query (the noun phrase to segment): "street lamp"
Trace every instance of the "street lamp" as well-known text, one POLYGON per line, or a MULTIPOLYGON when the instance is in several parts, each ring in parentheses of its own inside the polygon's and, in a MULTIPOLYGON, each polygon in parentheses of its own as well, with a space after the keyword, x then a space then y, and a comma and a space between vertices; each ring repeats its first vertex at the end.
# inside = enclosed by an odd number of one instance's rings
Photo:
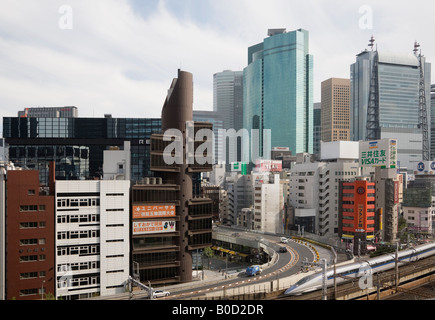
POLYGON ((42 281, 42 286, 41 290, 42 300, 44 300, 44 286, 45 280, 42 281))

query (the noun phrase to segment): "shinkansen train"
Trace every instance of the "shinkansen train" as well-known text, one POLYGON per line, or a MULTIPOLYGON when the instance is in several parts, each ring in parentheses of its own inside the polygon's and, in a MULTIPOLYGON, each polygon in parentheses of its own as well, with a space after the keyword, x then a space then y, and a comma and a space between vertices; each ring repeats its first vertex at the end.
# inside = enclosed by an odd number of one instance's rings
MULTIPOLYGON (((372 274, 395 268, 395 253, 383 255, 382 256, 337 267, 335 271, 336 281, 337 284, 348 281, 353 278, 358 278, 367 275, 367 270, 370 270, 372 274)), ((286 295, 298 295, 320 289, 323 287, 323 270, 305 277, 296 282, 293 286, 289 287, 285 292, 286 295)), ((402 265, 405 263, 412 262, 431 256, 435 254, 435 243, 430 243, 418 246, 414 248, 400 251, 398 253, 398 266, 402 265)), ((326 285, 329 287, 334 284, 334 269, 327 270, 327 278, 326 285)))

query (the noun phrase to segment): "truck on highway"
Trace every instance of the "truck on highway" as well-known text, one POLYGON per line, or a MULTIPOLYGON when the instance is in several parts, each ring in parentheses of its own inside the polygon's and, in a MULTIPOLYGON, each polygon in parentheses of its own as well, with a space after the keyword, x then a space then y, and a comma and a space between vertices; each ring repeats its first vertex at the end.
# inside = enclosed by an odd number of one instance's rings
POLYGON ((262 270, 260 266, 258 265, 254 265, 250 266, 246 269, 245 274, 248 276, 253 276, 261 274, 262 270))

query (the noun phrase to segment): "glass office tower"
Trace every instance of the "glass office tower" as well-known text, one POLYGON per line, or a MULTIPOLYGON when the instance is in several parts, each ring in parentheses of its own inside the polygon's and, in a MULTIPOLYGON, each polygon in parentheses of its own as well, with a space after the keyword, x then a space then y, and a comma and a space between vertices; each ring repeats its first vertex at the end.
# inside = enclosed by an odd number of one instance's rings
POLYGON ((223 129, 234 129, 237 131, 243 127, 243 71, 237 71, 225 70, 225 71, 217 73, 213 75, 213 111, 221 114, 223 122, 223 129))
POLYGON ((133 118, 35 118, 3 117, 3 136, 9 147, 9 160, 19 166, 40 171, 40 182, 45 184, 48 180, 48 163, 54 160, 56 164, 56 180, 81 180, 102 176, 103 160, 103 151, 112 148, 123 148, 125 141, 130 141, 131 147, 131 180, 135 181, 154 174, 150 169, 150 150, 149 140, 152 133, 161 132, 161 119, 133 118))
MULTIPOLYGON (((378 51, 378 70, 379 116, 380 138, 398 138, 398 159, 400 166, 410 169, 417 163, 422 160, 422 131, 419 124, 419 88, 420 74, 418 58, 411 53, 407 54, 390 53, 378 51)), ((355 141, 366 140, 367 132, 366 128, 367 122, 367 108, 369 100, 370 80, 375 52, 367 50, 357 55, 356 63, 351 65, 351 139, 355 141)), ((423 56, 423 62, 425 79, 428 127, 430 128, 430 94, 431 64, 426 62, 423 56)))
MULTIPOLYGON (((299 29, 288 33, 285 29, 269 29, 268 37, 261 43, 248 47, 248 65, 244 70, 244 126, 249 132, 253 129, 259 129, 260 139, 259 154, 267 159, 270 155, 263 155, 263 129, 271 129, 271 147, 289 147, 293 154, 304 152, 313 152, 313 56, 309 54, 309 34, 307 30, 299 29)), ((246 147, 243 153, 246 157, 246 147)))

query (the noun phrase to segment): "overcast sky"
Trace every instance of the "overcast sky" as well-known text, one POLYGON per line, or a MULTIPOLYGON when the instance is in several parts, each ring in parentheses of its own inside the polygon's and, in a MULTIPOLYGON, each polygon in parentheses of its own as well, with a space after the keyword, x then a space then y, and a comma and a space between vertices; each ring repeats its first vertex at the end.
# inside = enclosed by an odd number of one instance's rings
POLYGON ((331 77, 349 78, 349 69, 357 54, 366 48, 371 35, 375 36, 379 50, 412 53, 414 41, 418 41, 429 62, 435 62, 434 10, 435 2, 431 0, 395 1, 343 0, 181 0, 0 0, 0 116, 16 116, 18 110, 34 106, 77 106, 80 117, 101 117, 108 112, 114 117, 160 117, 162 105, 169 87, 179 68, 192 73, 194 78, 194 110, 213 110, 213 74, 225 70, 242 70, 247 64, 247 47, 263 41, 269 28, 285 28, 289 31, 302 28, 310 32, 310 52, 314 57, 314 102, 320 102, 320 83, 331 77))

